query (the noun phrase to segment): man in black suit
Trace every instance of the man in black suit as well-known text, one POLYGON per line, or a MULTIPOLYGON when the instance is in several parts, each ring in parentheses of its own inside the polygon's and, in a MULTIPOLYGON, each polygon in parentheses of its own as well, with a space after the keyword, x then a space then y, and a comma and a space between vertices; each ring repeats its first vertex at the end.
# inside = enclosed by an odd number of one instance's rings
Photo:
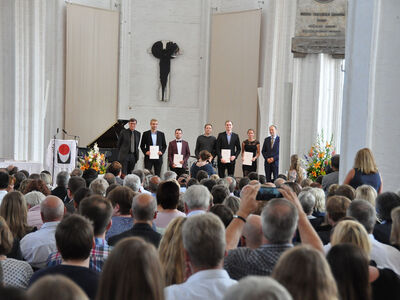
POLYGON ((162 164, 163 163, 162 156, 166 150, 167 147, 164 133, 160 131, 157 131, 158 123, 157 119, 152 119, 150 122, 151 129, 143 133, 143 135, 140 147, 142 151, 145 156, 144 161, 144 167, 149 170, 154 166, 154 171, 155 175, 160 176, 162 164), (158 150, 159 159, 150 159, 150 146, 159 146, 159 152, 158 150))
POLYGON ((234 176, 235 164, 236 159, 240 153, 241 147, 239 137, 237 134, 232 132, 233 125, 231 121, 227 120, 225 123, 225 127, 226 131, 219 133, 216 144, 218 160, 218 174, 220 178, 225 177, 225 170, 229 171, 228 172, 228 176, 234 176), (230 156, 229 160, 222 159, 222 150, 229 149, 230 151, 230 156))
POLYGON ((277 180, 279 165, 279 149, 280 139, 277 133, 277 128, 274 124, 269 127, 270 136, 265 139, 263 144, 262 153, 265 160, 264 166, 265 168, 265 175, 268 182, 273 182, 276 178, 277 180), (273 181, 271 178, 271 174, 273 174, 273 181))
POLYGON ((134 168, 139 156, 139 152, 138 150, 140 139, 141 133, 135 130, 137 122, 137 120, 132 117, 129 121, 129 129, 123 129, 120 134, 118 141, 117 147, 119 148, 119 153, 118 160, 122 165, 122 172, 125 174, 130 174, 134 168))

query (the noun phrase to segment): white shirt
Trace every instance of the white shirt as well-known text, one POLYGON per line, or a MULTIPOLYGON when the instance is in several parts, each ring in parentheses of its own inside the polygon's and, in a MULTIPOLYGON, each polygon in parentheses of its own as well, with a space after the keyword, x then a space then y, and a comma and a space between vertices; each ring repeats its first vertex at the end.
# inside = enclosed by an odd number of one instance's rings
POLYGON ((190 211, 187 215, 187 217, 189 217, 200 214, 204 214, 207 212, 203 210, 194 210, 190 211))
POLYGON ((56 221, 54 222, 48 222, 44 223, 40 230, 27 234, 20 242, 20 246, 22 255, 27 262, 29 262, 32 267, 37 268, 44 268, 47 263, 47 259, 50 254, 57 251, 55 236, 56 227, 61 222, 56 221))
MULTIPOLYGON (((392 270, 400 277, 400 251, 393 247, 385 244, 381 243, 374 238, 373 234, 369 234, 371 244, 371 248, 370 259, 376 262, 378 268, 388 268, 392 270)), ((328 253, 331 247, 330 243, 326 245, 325 244, 324 249, 325 253, 328 253)))
POLYGON ((5 190, 1 190, 0 193, 0 206, 1 204, 1 203, 4 197, 7 193, 7 191, 5 190))
POLYGON ((173 285, 165 288, 165 300, 178 300, 182 299, 197 300, 218 300, 223 299, 225 293, 231 286, 237 283, 237 281, 230 278, 227 272, 222 269, 214 269, 210 270, 199 271, 188 278, 187 281, 181 284, 173 285))
POLYGON ((176 143, 177 145, 177 154, 181 154, 182 150, 182 140, 178 140, 180 141, 179 143, 177 139, 176 142, 178 143, 176 143))

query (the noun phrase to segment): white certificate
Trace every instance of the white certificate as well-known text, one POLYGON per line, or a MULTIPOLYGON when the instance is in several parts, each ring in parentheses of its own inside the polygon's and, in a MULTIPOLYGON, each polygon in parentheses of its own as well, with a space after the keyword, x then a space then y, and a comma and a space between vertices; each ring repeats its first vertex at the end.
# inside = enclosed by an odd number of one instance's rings
POLYGON ((150 154, 149 158, 152 159, 159 159, 158 150, 159 152, 159 146, 150 146, 150 154))
POLYGON ((245 150, 243 158, 243 165, 246 165, 251 166, 252 164, 253 153, 251 152, 246 152, 245 150))
POLYGON ((230 162, 231 152, 231 150, 229 149, 222 149, 221 152, 222 159, 223 159, 228 163, 230 162))
POLYGON ((176 168, 181 168, 184 166, 181 163, 182 160, 183 162, 183 155, 181 154, 174 154, 173 160, 173 164, 174 163, 176 168))

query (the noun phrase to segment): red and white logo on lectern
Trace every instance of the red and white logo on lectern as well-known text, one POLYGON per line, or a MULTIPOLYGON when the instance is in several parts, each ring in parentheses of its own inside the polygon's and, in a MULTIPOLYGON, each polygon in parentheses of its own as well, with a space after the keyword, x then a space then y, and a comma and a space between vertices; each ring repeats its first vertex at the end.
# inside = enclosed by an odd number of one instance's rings
POLYGON ((71 151, 70 147, 66 144, 62 144, 58 147, 57 152, 57 158, 58 163, 63 164, 70 164, 71 156, 71 151))

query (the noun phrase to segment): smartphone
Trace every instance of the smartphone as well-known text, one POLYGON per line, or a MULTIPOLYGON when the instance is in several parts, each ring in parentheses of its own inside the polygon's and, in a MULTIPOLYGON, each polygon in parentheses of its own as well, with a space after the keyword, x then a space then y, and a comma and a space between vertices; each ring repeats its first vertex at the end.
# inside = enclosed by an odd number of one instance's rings
POLYGON ((284 196, 277 190, 279 189, 275 187, 271 187, 261 186, 257 194, 256 199, 256 200, 267 201, 274 198, 281 198, 284 196))

